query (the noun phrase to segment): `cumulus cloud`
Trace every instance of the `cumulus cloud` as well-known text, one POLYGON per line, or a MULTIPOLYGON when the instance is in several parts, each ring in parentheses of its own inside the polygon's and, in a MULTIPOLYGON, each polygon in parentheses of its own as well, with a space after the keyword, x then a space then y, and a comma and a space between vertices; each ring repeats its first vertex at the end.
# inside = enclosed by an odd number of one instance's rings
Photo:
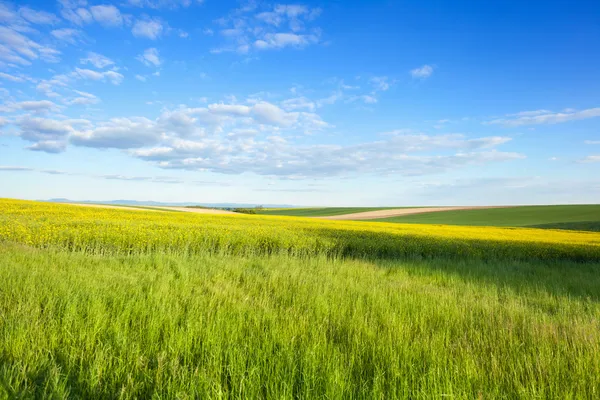
POLYGON ((160 133, 156 130, 156 126, 154 122, 148 119, 140 117, 134 118, 114 118, 91 129, 80 131, 75 131, 70 138, 70 142, 78 146, 101 148, 113 148, 122 149, 135 148, 153 145, 157 143, 160 137, 160 133))
POLYGON ((49 141, 41 141, 34 144, 25 148, 33 151, 39 151, 54 154, 60 153, 66 151, 66 143, 59 141, 47 140, 49 141))
POLYGON ((294 124, 298 120, 299 114, 297 113, 289 113, 270 103, 266 102, 259 102, 253 106, 252 110, 255 118, 258 122, 271 125, 276 125, 284 127, 288 127, 294 124))
MULTIPOLYGON (((302 5, 287 5, 277 4, 273 6, 260 6, 254 3, 234 11, 230 16, 216 20, 221 27, 220 33, 229 42, 222 46, 211 50, 213 54, 228 52, 236 52, 242 54, 246 54, 253 50, 277 50, 287 48, 302 48, 321 42, 321 30, 317 28, 310 28, 306 27, 321 14, 321 10, 317 8, 312 8, 302 5)), ((209 29, 204 32, 212 35, 213 31, 209 29)))
POLYGON ((102 25, 109 27, 121 26, 123 23, 123 18, 118 8, 112 5, 98 5, 90 7, 90 12, 94 19, 95 20, 102 25))
POLYGON ((93 52, 88 52, 86 58, 79 59, 81 64, 90 64, 99 69, 103 69, 104 68, 116 64, 112 60, 100 54, 93 52))
POLYGON ((466 166, 522 159, 523 154, 502 152, 494 150, 486 151, 457 152, 451 155, 419 155, 407 154, 401 143, 390 140, 349 146, 329 145, 297 146, 288 144, 284 141, 272 141, 254 142, 244 147, 229 147, 225 154, 223 147, 217 142, 212 141, 172 143, 168 146, 131 151, 133 156, 149 161, 162 168, 169 169, 202 170, 219 173, 236 174, 251 172, 259 175, 299 179, 364 174, 415 176, 439 173, 466 166))
POLYGON ((153 66, 157 67, 161 65, 161 60, 159 55, 159 51, 155 48, 149 48, 144 51, 144 53, 138 56, 137 59, 143 63, 148 66, 153 66))
POLYGON ((414 78, 419 79, 424 79, 428 78, 432 75, 434 71, 434 67, 430 65, 424 65, 422 66, 414 69, 410 71, 410 75, 414 78))
POLYGON ((579 111, 575 110, 564 111, 556 113, 545 110, 531 111, 514 114, 507 114, 505 118, 499 118, 486 122, 486 124, 495 124, 504 125, 510 127, 515 127, 527 125, 552 124, 564 123, 566 122, 586 119, 600 117, 600 108, 592 108, 579 111))
POLYGON ((164 28, 162 22, 157 18, 145 18, 147 19, 137 20, 134 24, 132 30, 132 34, 137 37, 141 37, 146 38, 153 40, 157 39, 163 34, 164 28))
MULTIPOLYGON (((400 130, 383 134, 379 140, 345 145, 306 144, 300 137, 330 128, 329 124, 314 112, 316 105, 301 97, 275 104, 260 100, 250 103, 216 103, 196 108, 182 107, 164 111, 155 119, 139 117, 118 118, 97 122, 84 120, 50 119, 28 115, 15 119, 19 137, 32 143, 28 148, 36 151, 63 152, 68 145, 95 148, 124 150, 132 156, 164 169, 179 169, 230 174, 252 173, 264 176, 294 179, 365 175, 383 175, 416 176, 439 173, 465 167, 523 159, 523 154, 497 150, 511 139, 500 136, 470 137, 458 134, 430 135, 400 130)), ((77 97, 69 101, 73 104, 87 104, 96 101, 96 96, 85 92, 75 92, 77 97)), ((101 71, 84 72, 88 79, 103 80, 101 71)))
POLYGON ((59 108, 56 104, 50 101, 46 100, 42 100, 40 101, 33 101, 11 102, 4 105, 0 106, 0 112, 11 112, 24 111, 36 113, 38 114, 58 110, 59 108))
POLYGON ((64 138, 75 131, 70 121, 66 121, 28 116, 26 116, 19 119, 16 124, 20 130, 19 136, 25 140, 33 142, 63 142, 64 138))

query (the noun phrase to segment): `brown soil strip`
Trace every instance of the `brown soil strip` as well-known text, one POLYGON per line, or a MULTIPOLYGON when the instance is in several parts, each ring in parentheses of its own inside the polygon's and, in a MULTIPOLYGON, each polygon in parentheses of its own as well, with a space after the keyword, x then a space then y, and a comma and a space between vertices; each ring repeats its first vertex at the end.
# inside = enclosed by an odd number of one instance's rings
POLYGON ((332 220, 367 220, 387 218, 408 215, 426 213, 459 210, 487 209, 494 208, 508 208, 503 206, 467 206, 463 207, 460 206, 456 207, 432 207, 414 208, 392 209, 374 211, 323 217, 316 217, 316 218, 332 220))

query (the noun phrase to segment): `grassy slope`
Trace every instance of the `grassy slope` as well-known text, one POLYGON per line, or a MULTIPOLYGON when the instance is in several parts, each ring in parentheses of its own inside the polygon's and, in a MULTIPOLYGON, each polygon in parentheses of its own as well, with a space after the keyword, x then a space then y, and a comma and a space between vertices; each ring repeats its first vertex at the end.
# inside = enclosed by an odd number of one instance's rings
POLYGON ((600 221, 600 205, 563 205, 559 206, 525 206, 508 208, 448 211, 441 212, 420 214, 375 220, 383 222, 462 225, 485 226, 529 226, 549 224, 587 222, 600 221))
POLYGON ((263 215, 295 216, 302 217, 308 217, 331 216, 341 215, 364 212, 400 208, 402 207, 375 207, 371 208, 365 207, 328 207, 324 208, 311 208, 289 209, 280 209, 259 211, 256 213, 263 215))
POLYGON ((200 254, 191 257, 157 254, 134 256, 95 256, 56 250, 40 250, 0 243, 0 398, 267 398, 467 398, 596 398, 600 387, 600 278, 597 264, 555 263, 514 263, 432 260, 425 262, 334 260, 319 256, 301 259, 283 256, 252 257, 200 254))

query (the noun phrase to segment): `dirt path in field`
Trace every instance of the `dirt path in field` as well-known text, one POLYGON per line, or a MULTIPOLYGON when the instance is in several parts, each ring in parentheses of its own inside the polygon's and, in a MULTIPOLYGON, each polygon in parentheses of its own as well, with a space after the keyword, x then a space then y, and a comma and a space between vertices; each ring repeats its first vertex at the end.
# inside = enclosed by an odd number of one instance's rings
POLYGON ((374 211, 323 217, 316 217, 316 218, 332 220, 367 220, 394 217, 407 215, 446 211, 461 210, 487 209, 494 208, 508 208, 503 206, 466 206, 464 207, 459 206, 455 207, 432 207, 414 208, 392 209, 374 211))

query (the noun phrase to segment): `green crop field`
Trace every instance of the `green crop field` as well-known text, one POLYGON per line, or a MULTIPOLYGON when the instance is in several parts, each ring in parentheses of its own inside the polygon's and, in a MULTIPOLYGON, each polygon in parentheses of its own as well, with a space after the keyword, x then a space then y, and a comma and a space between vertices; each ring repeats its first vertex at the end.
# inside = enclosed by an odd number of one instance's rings
POLYGON ((304 217, 316 217, 333 216, 357 213, 390 209, 400 208, 402 207, 375 207, 371 208, 367 207, 326 207, 324 208, 299 208, 277 209, 271 210, 267 209, 257 212, 258 214, 265 215, 291 216, 304 217))
POLYGON ((0 398, 117 398, 214 399, 235 398, 428 399, 599 398, 600 388, 600 233, 513 228, 409 225, 250 215, 209 215, 92 208, 0 199, 0 398))
POLYGON ((438 224, 484 226, 524 226, 561 229, 586 230, 598 230, 600 223, 600 205, 560 205, 558 206, 523 206, 507 208, 501 208, 466 210, 448 211, 410 215, 375 220, 381 222, 390 222, 420 224, 438 224))

